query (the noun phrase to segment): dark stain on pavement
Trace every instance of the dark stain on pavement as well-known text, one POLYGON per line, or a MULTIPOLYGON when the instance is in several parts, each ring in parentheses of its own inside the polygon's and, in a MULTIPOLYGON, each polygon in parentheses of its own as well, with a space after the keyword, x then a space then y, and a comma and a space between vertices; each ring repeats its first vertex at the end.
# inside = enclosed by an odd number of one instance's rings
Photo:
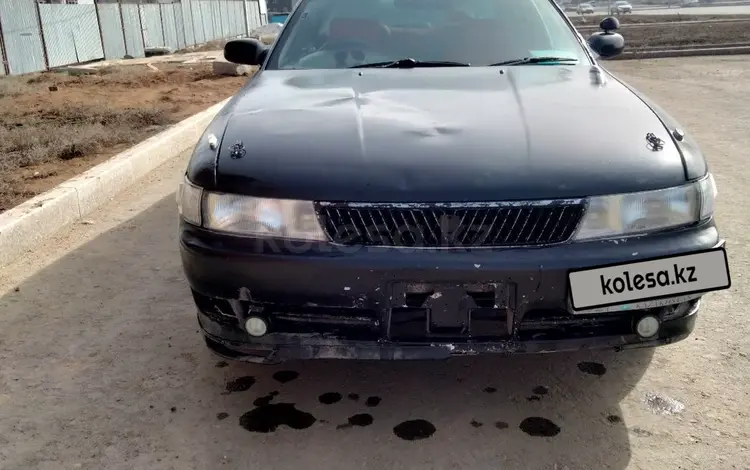
POLYGON ((257 407, 241 416, 239 420, 240 426, 249 432, 268 433, 275 431, 280 426, 284 425, 296 430, 300 430, 309 428, 316 422, 316 418, 312 414, 296 409, 295 404, 285 403, 270 404, 257 407))
POLYGON ((497 421, 496 423, 495 421, 495 427, 500 430, 508 429, 509 428, 509 424, 506 422, 501 421, 497 421))
POLYGON ((471 426, 475 428, 479 428, 479 427, 483 426, 483 423, 477 421, 473 419, 470 422, 471 426))
POLYGON ((483 391, 486 393, 494 393, 498 390, 494 387, 489 386, 489 387, 484 388, 483 391))
POLYGON ((221 412, 216 415, 216 416, 218 420, 223 420, 227 418, 229 416, 228 413, 224 412, 221 412))
POLYGON ((364 427, 368 426, 372 424, 374 420, 373 416, 369 414, 356 414, 348 418, 347 424, 338 425, 336 429, 345 429, 353 427, 364 427))
POLYGON ((376 407, 380 403, 382 399, 380 397, 376 396, 371 396, 366 399, 365 405, 368 407, 376 407))
POLYGON ((253 402, 254 406, 264 406, 270 404, 270 402, 280 393, 277 391, 273 391, 268 394, 267 395, 256 398, 253 402))
POLYGON ((522 431, 531 436, 540 437, 555 437, 562 429, 550 420, 542 417, 530 417, 523 420, 519 426, 522 431))
POLYGON ((216 363, 215 367, 219 368, 223 368, 228 366, 229 364, 225 361, 220 361, 216 363))
POLYGON ((358 401, 360 397, 359 394, 355 393, 350 393, 349 395, 348 393, 348 398, 353 401, 358 401))
POLYGON ((602 376, 606 373, 607 369, 603 364, 594 362, 579 362, 578 365, 578 369, 582 372, 593 375, 598 376, 602 376))
POLYGON ((319 396, 319 402, 328 405, 333 404, 339 402, 343 398, 341 394, 336 392, 328 392, 319 396))
POLYGON ((230 393, 235 392, 240 392, 249 390, 255 383, 256 381, 255 377, 249 376, 243 376, 226 383, 226 391, 230 393))
POLYGON ((535 395, 546 395, 548 392, 548 388, 545 386, 540 385, 535 387, 532 391, 535 395))
POLYGON ((423 419, 416 419, 414 420, 408 420, 396 425, 393 429, 394 434, 401 439, 411 441, 425 439, 431 437, 436 431, 435 425, 423 419))
POLYGON ((290 382, 299 377, 299 373, 295 371, 284 370, 275 372, 273 375, 273 379, 282 384, 290 382))

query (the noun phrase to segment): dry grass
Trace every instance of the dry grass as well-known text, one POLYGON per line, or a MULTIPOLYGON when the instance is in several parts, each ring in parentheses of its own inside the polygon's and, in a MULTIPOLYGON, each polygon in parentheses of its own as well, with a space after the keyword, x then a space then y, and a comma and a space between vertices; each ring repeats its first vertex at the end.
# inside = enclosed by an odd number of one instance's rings
MULTIPOLYGON (((642 24, 665 23, 691 21, 707 21, 733 19, 746 19, 750 20, 750 15, 694 15, 686 14, 664 15, 626 15, 628 14, 617 17, 621 25, 634 24, 642 24)), ((570 18, 574 24, 579 25, 596 26, 606 17, 611 15, 586 15, 582 17, 578 15, 572 15, 570 18)))
MULTIPOLYGON (((626 22, 619 32, 626 40, 626 50, 636 50, 644 48, 666 48, 678 46, 691 46, 716 45, 738 43, 750 43, 750 17, 746 17, 748 21, 701 23, 687 23, 680 21, 675 21, 668 25, 651 25, 646 21, 643 26, 633 27, 628 27, 626 22)), ((598 30, 597 22, 592 22, 584 26, 579 25, 578 28, 585 37, 598 30)))
POLYGON ((157 129, 162 126, 175 122, 168 109, 103 109, 98 106, 77 105, 65 108, 50 109, 48 112, 40 113, 20 122, 0 116, 0 153, 3 157, 0 161, 0 174, 11 168, 21 168, 37 164, 58 160, 68 160, 99 152, 110 146, 133 142, 138 131, 157 129))
POLYGON ((74 76, 62 73, 47 73, 0 78, 0 213, 81 171, 109 156, 152 135, 170 125, 231 95, 247 79, 242 77, 219 77, 214 75, 209 64, 182 67, 171 64, 158 64, 156 70, 143 66, 110 67, 100 69, 91 74, 74 76))
POLYGON ((197 52, 201 52, 219 50, 223 49, 228 40, 217 40, 211 41, 200 45, 187 48, 179 50, 174 53, 181 54, 197 52))

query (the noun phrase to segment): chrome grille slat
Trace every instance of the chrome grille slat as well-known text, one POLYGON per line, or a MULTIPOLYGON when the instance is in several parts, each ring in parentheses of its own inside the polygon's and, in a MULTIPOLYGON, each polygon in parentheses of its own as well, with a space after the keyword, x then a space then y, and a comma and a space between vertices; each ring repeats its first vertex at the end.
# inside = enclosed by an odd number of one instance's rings
POLYGON ((500 247, 546 245, 565 242, 571 237, 583 216, 585 205, 582 200, 548 201, 544 203, 524 202, 489 204, 418 204, 316 203, 316 210, 322 227, 329 238, 335 243, 347 245, 413 247, 435 248, 440 247, 500 247), (450 229, 455 236, 445 244, 443 229, 450 229))
POLYGON ((504 237, 503 244, 505 244, 509 242, 509 237, 510 239, 511 234, 513 234, 513 230, 517 223, 522 211, 518 210, 516 210, 516 215, 507 235, 504 237))

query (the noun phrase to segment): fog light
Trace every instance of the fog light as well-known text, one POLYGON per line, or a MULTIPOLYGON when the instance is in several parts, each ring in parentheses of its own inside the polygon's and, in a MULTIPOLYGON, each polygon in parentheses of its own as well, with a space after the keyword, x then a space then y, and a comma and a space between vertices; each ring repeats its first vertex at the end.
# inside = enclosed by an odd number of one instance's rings
POLYGON ((262 319, 258 317, 249 317, 245 323, 245 329, 251 336, 258 337, 265 335, 267 331, 268 327, 267 323, 262 319))
POLYGON ((660 323, 658 319, 654 316, 650 315, 646 315, 639 320, 636 325, 636 331, 639 336, 643 338, 649 338, 655 336, 658 332, 660 327, 660 323))

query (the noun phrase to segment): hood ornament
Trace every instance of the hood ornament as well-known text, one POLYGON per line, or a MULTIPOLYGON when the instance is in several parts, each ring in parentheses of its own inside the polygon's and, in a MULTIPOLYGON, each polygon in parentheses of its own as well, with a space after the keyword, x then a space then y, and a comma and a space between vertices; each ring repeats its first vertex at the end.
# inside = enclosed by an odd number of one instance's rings
POLYGON ((242 141, 236 141, 233 145, 229 147, 230 155, 231 159, 239 159, 245 156, 246 152, 245 147, 242 141))
POLYGON ((646 135, 647 146, 653 151, 659 151, 663 149, 664 145, 664 141, 651 132, 646 135))

